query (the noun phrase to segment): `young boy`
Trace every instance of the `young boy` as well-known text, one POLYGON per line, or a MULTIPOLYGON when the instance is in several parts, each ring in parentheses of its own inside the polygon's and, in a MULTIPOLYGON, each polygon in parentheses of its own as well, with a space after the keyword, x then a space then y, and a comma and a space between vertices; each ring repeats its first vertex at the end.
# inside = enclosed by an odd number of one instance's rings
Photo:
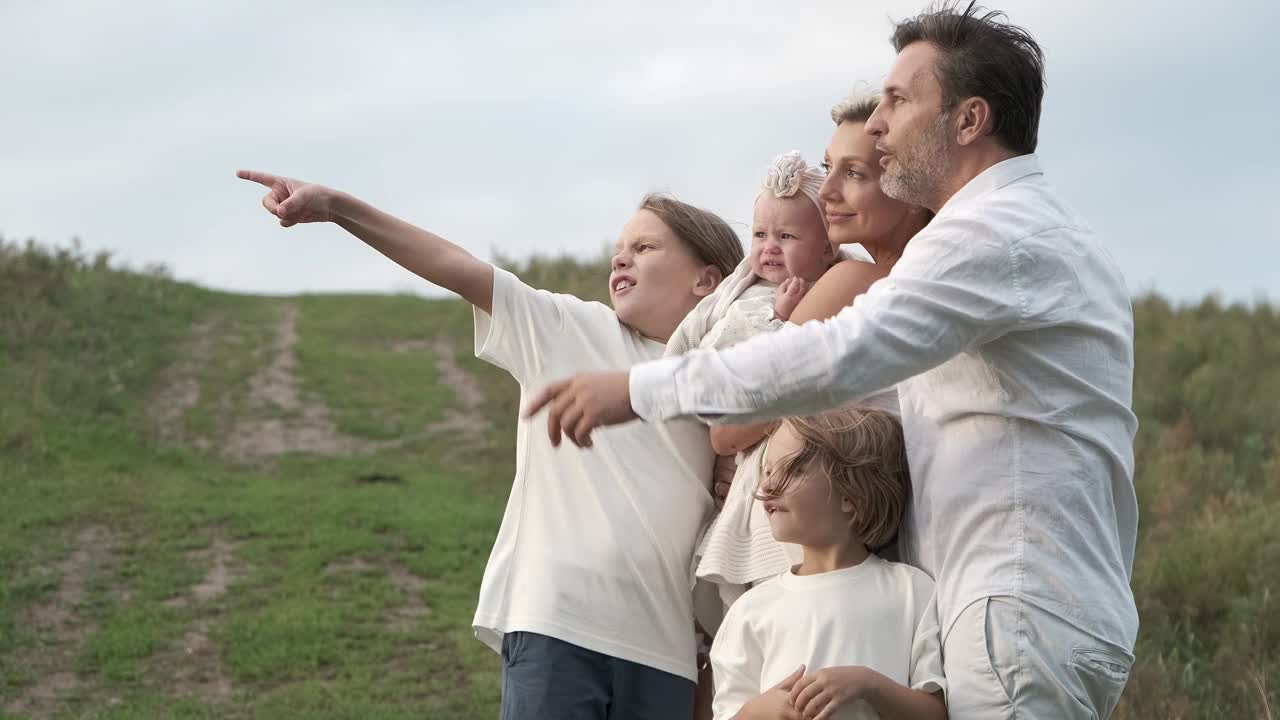
POLYGON ((911 491, 901 427, 894 416, 882 410, 859 408, 785 421, 768 441, 760 493, 775 539, 802 546, 804 562, 747 592, 729 609, 710 653, 716 690, 713 706, 716 720, 795 717, 843 720, 870 718, 946 719, 939 635, 931 578, 915 567, 884 561, 870 551, 893 539, 911 491))

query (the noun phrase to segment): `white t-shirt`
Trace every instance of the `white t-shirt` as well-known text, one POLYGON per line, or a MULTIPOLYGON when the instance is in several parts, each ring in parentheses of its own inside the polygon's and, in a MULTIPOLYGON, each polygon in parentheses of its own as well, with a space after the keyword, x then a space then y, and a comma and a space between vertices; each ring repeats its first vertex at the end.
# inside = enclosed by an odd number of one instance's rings
MULTIPOLYGON (((713 707, 715 720, 731 719, 746 702, 777 684, 804 663, 809 671, 842 666, 866 666, 905 686, 928 692, 945 691, 933 582, 921 569, 871 556, 852 568, 801 577, 789 571, 748 591, 729 610, 714 641, 710 656, 715 686, 713 707)), ((837 720, 859 720, 878 717, 868 704, 860 701, 842 710, 837 720)))
MULTIPOLYGON (((714 458, 707 427, 694 420, 650 424, 637 422, 593 432, 593 447, 584 451, 566 442, 556 449, 548 441, 544 415, 518 423, 516 474, 506 511, 482 582, 474 626, 478 638, 499 651, 504 632, 524 631, 547 635, 591 650, 696 680, 695 643, 691 602, 693 552, 714 509, 709 484, 714 458)), ((509 273, 495 268, 492 315, 475 310, 475 355, 508 371, 521 385, 521 406, 546 385, 578 372, 617 370, 662 356, 665 346, 628 328, 604 305, 531 288, 509 273)))

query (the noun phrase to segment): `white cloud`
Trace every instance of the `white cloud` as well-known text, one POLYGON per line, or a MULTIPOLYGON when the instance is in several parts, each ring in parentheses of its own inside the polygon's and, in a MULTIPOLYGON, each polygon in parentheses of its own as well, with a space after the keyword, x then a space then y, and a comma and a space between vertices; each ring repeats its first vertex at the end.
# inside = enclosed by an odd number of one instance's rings
MULTIPOLYGON (((493 247, 518 256, 537 250, 591 253, 610 241, 644 191, 664 188, 744 222, 759 171, 774 154, 796 147, 815 158, 830 132, 827 108, 860 81, 876 87, 892 59, 889 18, 916 13, 916 2, 569 2, 549 8, 432 3, 176 2, 125 0, 110 5, 9 0, 0 15, 0 232, 61 242, 80 234, 88 247, 110 247, 132 263, 167 262, 183 277, 219 287, 256 291, 403 288, 412 278, 333 228, 278 229, 256 203, 259 193, 231 175, 244 164, 342 186, 487 256, 493 247)), ((1046 3, 1018 0, 1006 4, 1012 19, 1030 28, 1047 48, 1049 84, 1042 138, 1044 158, 1059 185, 1112 241, 1133 283, 1191 297, 1216 287, 1249 299, 1258 286, 1279 286, 1280 248, 1258 246, 1263 224, 1245 209, 1277 181, 1276 142, 1266 123, 1279 107, 1255 81, 1277 12, 1233 0, 1208 11, 1187 1, 1046 3), (1208 267, 1196 261, 1209 234, 1223 254, 1252 260, 1208 267), (1184 178, 1177 158, 1195 158, 1184 178)))

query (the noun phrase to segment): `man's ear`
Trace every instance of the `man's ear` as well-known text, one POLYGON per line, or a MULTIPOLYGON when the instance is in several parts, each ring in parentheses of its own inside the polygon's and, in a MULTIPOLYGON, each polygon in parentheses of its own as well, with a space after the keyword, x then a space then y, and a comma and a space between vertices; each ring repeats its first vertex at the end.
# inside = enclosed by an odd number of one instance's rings
POLYGON ((852 513, 854 509, 853 503, 847 498, 841 497, 841 511, 847 513, 852 513))
POLYGON ((723 279, 723 273, 714 265, 706 265, 700 273, 693 289, 694 294, 699 297, 705 297, 711 294, 718 286, 723 279))
POLYGON ((957 142, 961 145, 968 145, 991 133, 994 124, 994 120, 990 106, 986 99, 979 97, 970 97, 959 103, 955 110, 956 120, 957 142))

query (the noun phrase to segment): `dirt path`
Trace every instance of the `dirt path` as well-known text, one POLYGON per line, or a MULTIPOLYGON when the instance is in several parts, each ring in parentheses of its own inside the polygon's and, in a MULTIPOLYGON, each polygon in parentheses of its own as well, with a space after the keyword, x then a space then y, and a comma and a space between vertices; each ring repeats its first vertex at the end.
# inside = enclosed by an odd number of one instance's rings
POLYGON ((295 350, 298 340, 297 326, 298 310, 295 305, 285 305, 275 328, 272 362, 249 379, 250 405, 257 408, 284 411, 288 417, 242 418, 234 423, 223 445, 224 454, 238 460, 248 460, 271 457, 294 452, 332 456, 374 451, 387 445, 344 434, 337 430, 331 409, 323 403, 303 396, 300 381, 296 373, 297 361, 295 350))
POLYGON ((230 586, 243 577, 248 571, 235 561, 234 553, 236 545, 216 536, 209 548, 188 554, 189 560, 208 564, 209 568, 204 578, 192 586, 186 594, 168 600, 165 604, 170 607, 199 607, 199 615, 176 642, 153 663, 154 667, 162 668, 169 673, 166 684, 176 695, 195 697, 214 702, 225 700, 234 694, 235 688, 224 665, 221 646, 211 638, 211 629, 219 610, 212 603, 226 594, 230 586))
POLYGON ((415 574, 399 564, 392 563, 387 566, 388 577, 402 594, 402 602, 387 613, 386 622, 391 629, 402 632, 411 630, 420 618, 430 615, 432 610, 423 597, 424 591, 430 586, 430 581, 415 574))
POLYGON ((164 440, 172 442, 185 440, 182 421, 187 412, 197 405, 201 396, 201 387, 197 378, 214 349, 215 339, 219 334, 224 321, 221 315, 215 315, 193 326, 176 363, 164 373, 164 381, 148 402, 148 413, 156 425, 159 436, 164 440))
POLYGON ((482 408, 485 398, 484 392, 477 379, 465 370, 457 361, 455 345, 449 339, 441 337, 431 341, 415 340, 394 342, 391 348, 398 352, 416 352, 431 351, 434 360, 439 382, 449 388, 458 399, 461 409, 451 408, 446 411, 445 417, 428 425, 425 431, 429 434, 455 433, 462 436, 462 446, 469 448, 482 444, 487 434, 492 428, 491 422, 483 415, 482 408))
POLYGON ((296 452, 332 456, 366 453, 396 447, 426 436, 445 434, 459 436, 458 448, 467 449, 482 445, 492 426, 483 413, 484 392, 478 381, 459 364, 454 343, 447 338, 392 342, 393 352, 430 352, 440 381, 454 393, 459 407, 449 408, 442 418, 426 426, 423 431, 390 441, 375 441, 339 432, 331 407, 305 393, 298 372, 297 348, 299 308, 293 304, 282 305, 276 322, 268 363, 248 380, 247 414, 229 419, 229 428, 221 439, 188 436, 183 427, 183 417, 202 400, 202 389, 197 379, 219 345, 219 338, 228 331, 226 319, 218 314, 194 326, 176 364, 164 373, 164 381, 149 403, 148 412, 156 424, 160 438, 173 442, 184 442, 201 449, 219 449, 224 456, 244 463, 296 452))
POLYGON ((374 572, 384 572, 388 580, 400 593, 401 601, 396 605, 385 612, 382 619, 383 625, 394 632, 401 633, 411 630, 421 618, 431 615, 433 611, 424 596, 431 585, 431 580, 421 577, 395 561, 387 561, 374 563, 359 557, 350 560, 332 563, 323 570, 324 576, 332 576, 350 573, 363 574, 374 572))
POLYGON ((108 528, 96 525, 82 529, 78 534, 75 549, 59 566, 62 577, 58 591, 46 602, 38 603, 19 614, 18 623, 37 629, 46 642, 19 659, 19 664, 34 669, 37 680, 4 708, 7 713, 34 718, 47 718, 64 709, 68 696, 86 683, 75 671, 77 657, 86 640, 95 632, 97 626, 76 614, 77 606, 83 602, 87 583, 111 564, 114 539, 108 528))

